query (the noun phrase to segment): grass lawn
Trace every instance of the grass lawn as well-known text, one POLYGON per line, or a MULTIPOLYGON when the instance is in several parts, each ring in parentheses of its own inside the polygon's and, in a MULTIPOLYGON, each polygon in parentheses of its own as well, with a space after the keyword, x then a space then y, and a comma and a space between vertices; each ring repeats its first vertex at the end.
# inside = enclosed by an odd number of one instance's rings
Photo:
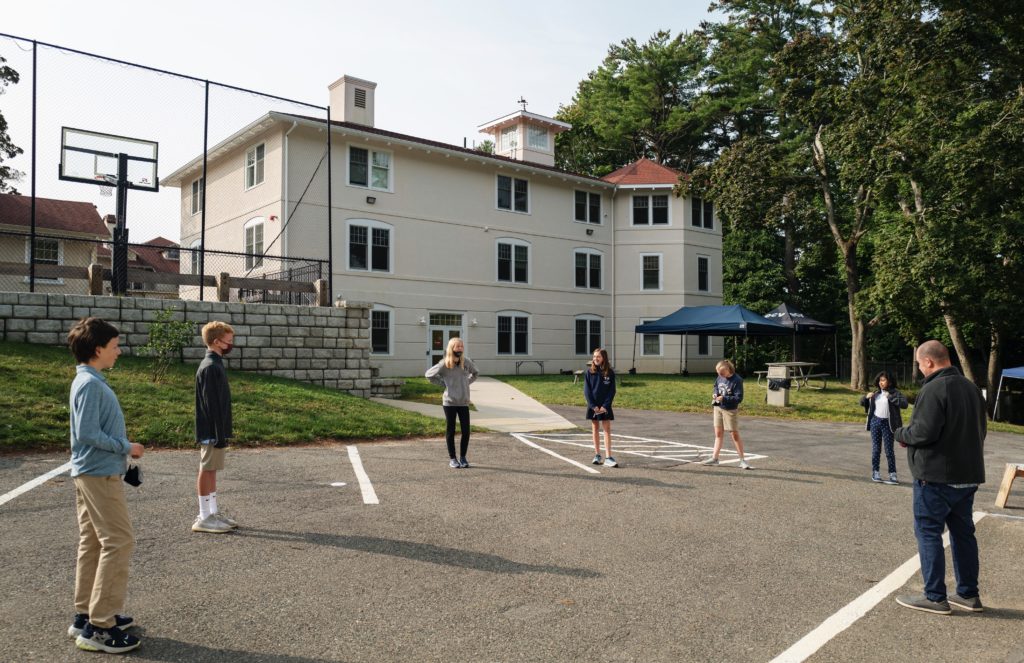
MULTIPOLYGON (((444 435, 444 421, 377 404, 339 391, 290 380, 231 370, 229 376, 233 400, 234 443, 242 446, 281 445, 329 440, 357 440, 444 435)), ((36 345, 0 342, 0 380, 4 393, 4 407, 0 409, 0 450, 68 448, 68 394, 75 372, 74 360, 66 349, 36 345)), ((130 439, 147 445, 191 448, 194 444, 194 380, 196 365, 174 364, 159 385, 151 380, 152 359, 122 357, 106 376, 124 410, 130 439)))
MULTIPOLYGON (((691 376, 648 374, 633 375, 619 374, 614 406, 621 408, 683 412, 709 413, 713 381, 713 375, 691 376)), ((864 422, 864 410, 859 405, 860 392, 851 391, 846 385, 830 383, 826 390, 806 388, 800 390, 790 389, 790 406, 785 408, 770 406, 765 402, 766 389, 752 377, 744 382, 745 394, 742 410, 744 415, 857 423, 864 422)), ((581 381, 574 386, 571 375, 531 375, 527 376, 495 376, 545 404, 585 407, 581 381)), ((988 430, 1024 434, 1024 426, 989 421, 988 430)), ((917 389, 901 389, 912 401, 917 389)), ((906 413, 903 421, 909 420, 906 413)))
MULTIPOLYGON (((421 376, 417 377, 407 377, 401 378, 405 381, 402 388, 401 396, 401 400, 440 406, 442 406, 442 397, 444 392, 444 388, 431 383, 425 378, 421 376)), ((473 411, 477 409, 471 403, 470 410, 473 411)))

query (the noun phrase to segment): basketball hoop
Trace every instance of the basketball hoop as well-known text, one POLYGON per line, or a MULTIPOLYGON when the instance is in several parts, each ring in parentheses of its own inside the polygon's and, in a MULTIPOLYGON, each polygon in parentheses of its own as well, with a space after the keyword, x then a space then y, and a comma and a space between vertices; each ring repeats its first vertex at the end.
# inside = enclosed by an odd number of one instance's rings
POLYGON ((99 187, 100 195, 104 197, 112 197, 114 188, 108 185, 102 185, 99 187))

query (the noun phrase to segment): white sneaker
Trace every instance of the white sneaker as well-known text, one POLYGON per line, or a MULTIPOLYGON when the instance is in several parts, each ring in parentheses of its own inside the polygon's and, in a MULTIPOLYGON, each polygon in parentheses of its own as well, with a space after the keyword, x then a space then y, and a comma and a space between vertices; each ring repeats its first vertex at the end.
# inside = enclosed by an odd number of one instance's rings
POLYGON ((719 464, 719 459, 712 457, 701 462, 701 465, 710 466, 715 466, 719 464))
POLYGON ((604 461, 604 465, 610 467, 617 467, 618 465, 617 461, 611 456, 607 456, 604 461))
POLYGON ((191 528, 193 532, 218 533, 227 533, 231 531, 231 527, 217 518, 212 514, 203 520, 198 515, 191 528))
POLYGON ((739 464, 740 469, 749 470, 753 469, 751 465, 744 460, 741 460, 739 464))
POLYGON ((236 529, 238 525, 237 521, 232 518, 222 511, 219 511, 211 515, 212 516, 232 529, 236 529))

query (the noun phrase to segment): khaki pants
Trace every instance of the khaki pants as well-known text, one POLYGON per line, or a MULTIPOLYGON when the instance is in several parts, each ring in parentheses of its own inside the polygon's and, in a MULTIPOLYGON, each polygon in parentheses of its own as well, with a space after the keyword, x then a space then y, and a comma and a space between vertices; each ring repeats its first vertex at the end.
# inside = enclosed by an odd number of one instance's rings
POLYGON ((124 483, 120 474, 108 477, 80 475, 74 478, 80 535, 76 572, 75 609, 77 613, 87 613, 93 626, 107 628, 115 626, 115 615, 123 610, 126 596, 130 559, 135 543, 124 492, 124 483))

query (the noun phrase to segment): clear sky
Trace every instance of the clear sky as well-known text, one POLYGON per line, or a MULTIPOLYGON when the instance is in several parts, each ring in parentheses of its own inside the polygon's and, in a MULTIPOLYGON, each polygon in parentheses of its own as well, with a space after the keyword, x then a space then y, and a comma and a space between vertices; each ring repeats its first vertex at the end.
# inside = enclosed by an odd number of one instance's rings
MULTIPOLYGON (((371 4, 317 0, 225 2, 186 0, 172 4, 116 0, 101 3, 39 0, 3 3, 1 32, 324 106, 328 103, 327 86, 345 74, 376 81, 376 125, 381 128, 455 144, 482 140, 475 127, 519 108, 515 101, 524 95, 529 111, 550 116, 570 101, 580 80, 600 64, 610 44, 632 37, 643 42, 658 30, 691 31, 708 17, 707 0, 591 0, 491 2, 487 0, 380 0, 371 4)), ((93 201, 107 214, 113 199, 99 197, 97 188, 56 181, 60 126, 71 126, 159 140, 162 177, 201 152, 202 87, 159 76, 145 76, 49 51, 39 58, 39 102, 38 195, 93 201)), ((11 125, 11 137, 28 152, 31 56, 25 44, 0 38, 0 53, 24 78, 0 98, 0 108, 11 125)), ((245 125, 267 110, 300 111, 304 109, 224 93, 212 100, 211 134, 215 140, 245 125)), ((132 193, 132 204, 146 204, 131 238, 140 242, 158 233, 177 241, 177 190, 156 194, 132 193)), ((27 154, 12 165, 27 172, 27 154)), ((23 194, 30 188, 27 179, 18 185, 23 194)))

